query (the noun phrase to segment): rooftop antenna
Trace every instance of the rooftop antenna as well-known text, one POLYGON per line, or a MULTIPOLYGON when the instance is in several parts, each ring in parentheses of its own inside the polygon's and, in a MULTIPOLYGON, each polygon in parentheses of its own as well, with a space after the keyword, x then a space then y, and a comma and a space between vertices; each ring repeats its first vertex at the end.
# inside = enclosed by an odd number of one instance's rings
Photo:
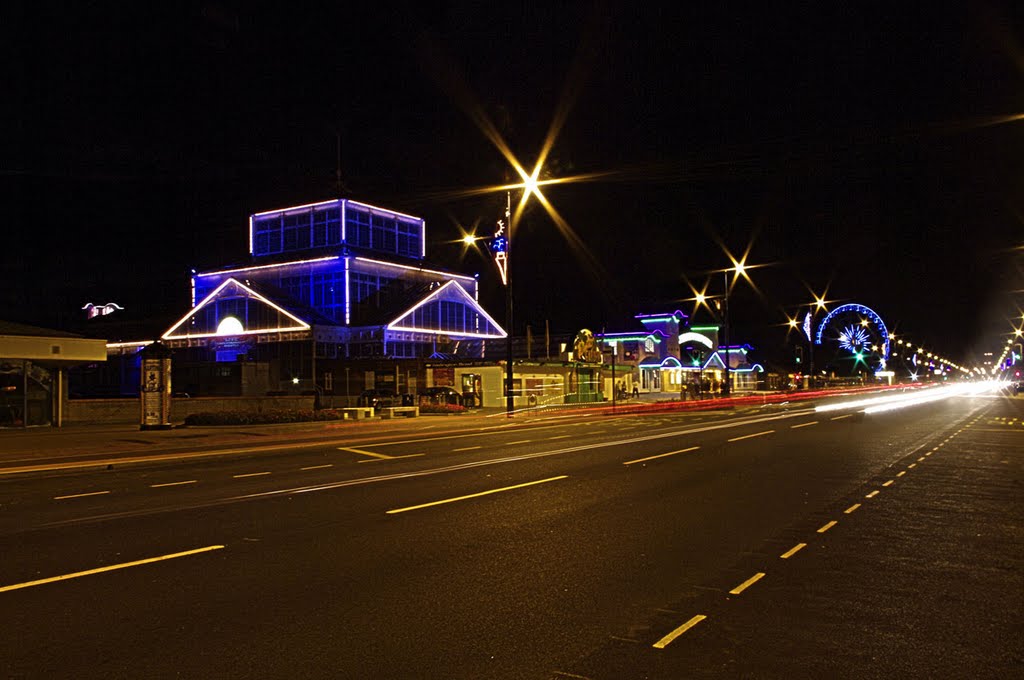
POLYGON ((336 158, 335 181, 335 190, 338 197, 344 197, 349 191, 348 187, 344 181, 342 172, 341 157, 341 135, 339 130, 335 128, 336 142, 336 158))

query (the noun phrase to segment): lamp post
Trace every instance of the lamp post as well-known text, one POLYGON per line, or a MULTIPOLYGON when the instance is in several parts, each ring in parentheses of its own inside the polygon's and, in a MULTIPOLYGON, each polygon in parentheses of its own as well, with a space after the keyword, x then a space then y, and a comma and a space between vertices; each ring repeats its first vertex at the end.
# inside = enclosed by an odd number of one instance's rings
POLYGON ((723 328, 725 348, 725 356, 722 391, 722 396, 727 398, 731 395, 730 372, 730 350, 729 327, 729 283, 728 276, 730 269, 725 269, 723 273, 725 288, 723 306, 723 328))

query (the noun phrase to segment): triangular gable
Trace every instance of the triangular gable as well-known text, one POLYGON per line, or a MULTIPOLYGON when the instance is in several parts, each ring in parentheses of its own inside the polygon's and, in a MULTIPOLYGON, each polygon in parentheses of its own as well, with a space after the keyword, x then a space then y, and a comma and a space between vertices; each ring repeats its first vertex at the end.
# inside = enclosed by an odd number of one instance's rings
POLYGON ((387 330, 400 331, 479 338, 507 338, 507 332, 498 325, 457 281, 450 280, 426 296, 387 325, 387 330))
POLYGON ((709 356, 708 360, 704 363, 703 369, 707 369, 713 365, 717 368, 724 369, 725 365, 724 361, 717 350, 709 356))
POLYGON ((208 295, 161 336, 165 340, 227 336, 252 335, 267 332, 280 332, 310 330, 310 324, 234 278, 228 278, 208 295), (239 323, 224 323, 230 317, 239 323))

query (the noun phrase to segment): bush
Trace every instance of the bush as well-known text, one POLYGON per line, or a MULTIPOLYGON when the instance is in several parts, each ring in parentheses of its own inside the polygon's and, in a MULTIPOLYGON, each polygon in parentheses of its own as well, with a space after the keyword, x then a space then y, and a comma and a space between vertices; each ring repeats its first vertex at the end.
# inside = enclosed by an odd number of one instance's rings
POLYGON ((245 425, 274 424, 343 420, 345 415, 340 410, 328 409, 321 410, 282 410, 258 412, 233 411, 213 412, 206 412, 191 414, 185 418, 184 425, 245 425))
POLYGON ((420 414, 442 414, 461 413, 468 410, 465 406, 457 404, 421 404, 419 408, 420 414))

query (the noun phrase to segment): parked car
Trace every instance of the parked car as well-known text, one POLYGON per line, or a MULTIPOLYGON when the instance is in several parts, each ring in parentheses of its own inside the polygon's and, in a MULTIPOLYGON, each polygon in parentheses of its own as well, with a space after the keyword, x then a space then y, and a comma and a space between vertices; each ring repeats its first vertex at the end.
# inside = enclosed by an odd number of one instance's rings
POLYGON ((462 405, 462 395, 456 390, 450 387, 430 387, 419 392, 419 401, 421 404, 452 405, 462 405))
POLYGON ((375 408, 385 408, 399 405, 398 397, 394 391, 381 389, 364 390, 358 397, 357 405, 362 406, 369 406, 375 408))

